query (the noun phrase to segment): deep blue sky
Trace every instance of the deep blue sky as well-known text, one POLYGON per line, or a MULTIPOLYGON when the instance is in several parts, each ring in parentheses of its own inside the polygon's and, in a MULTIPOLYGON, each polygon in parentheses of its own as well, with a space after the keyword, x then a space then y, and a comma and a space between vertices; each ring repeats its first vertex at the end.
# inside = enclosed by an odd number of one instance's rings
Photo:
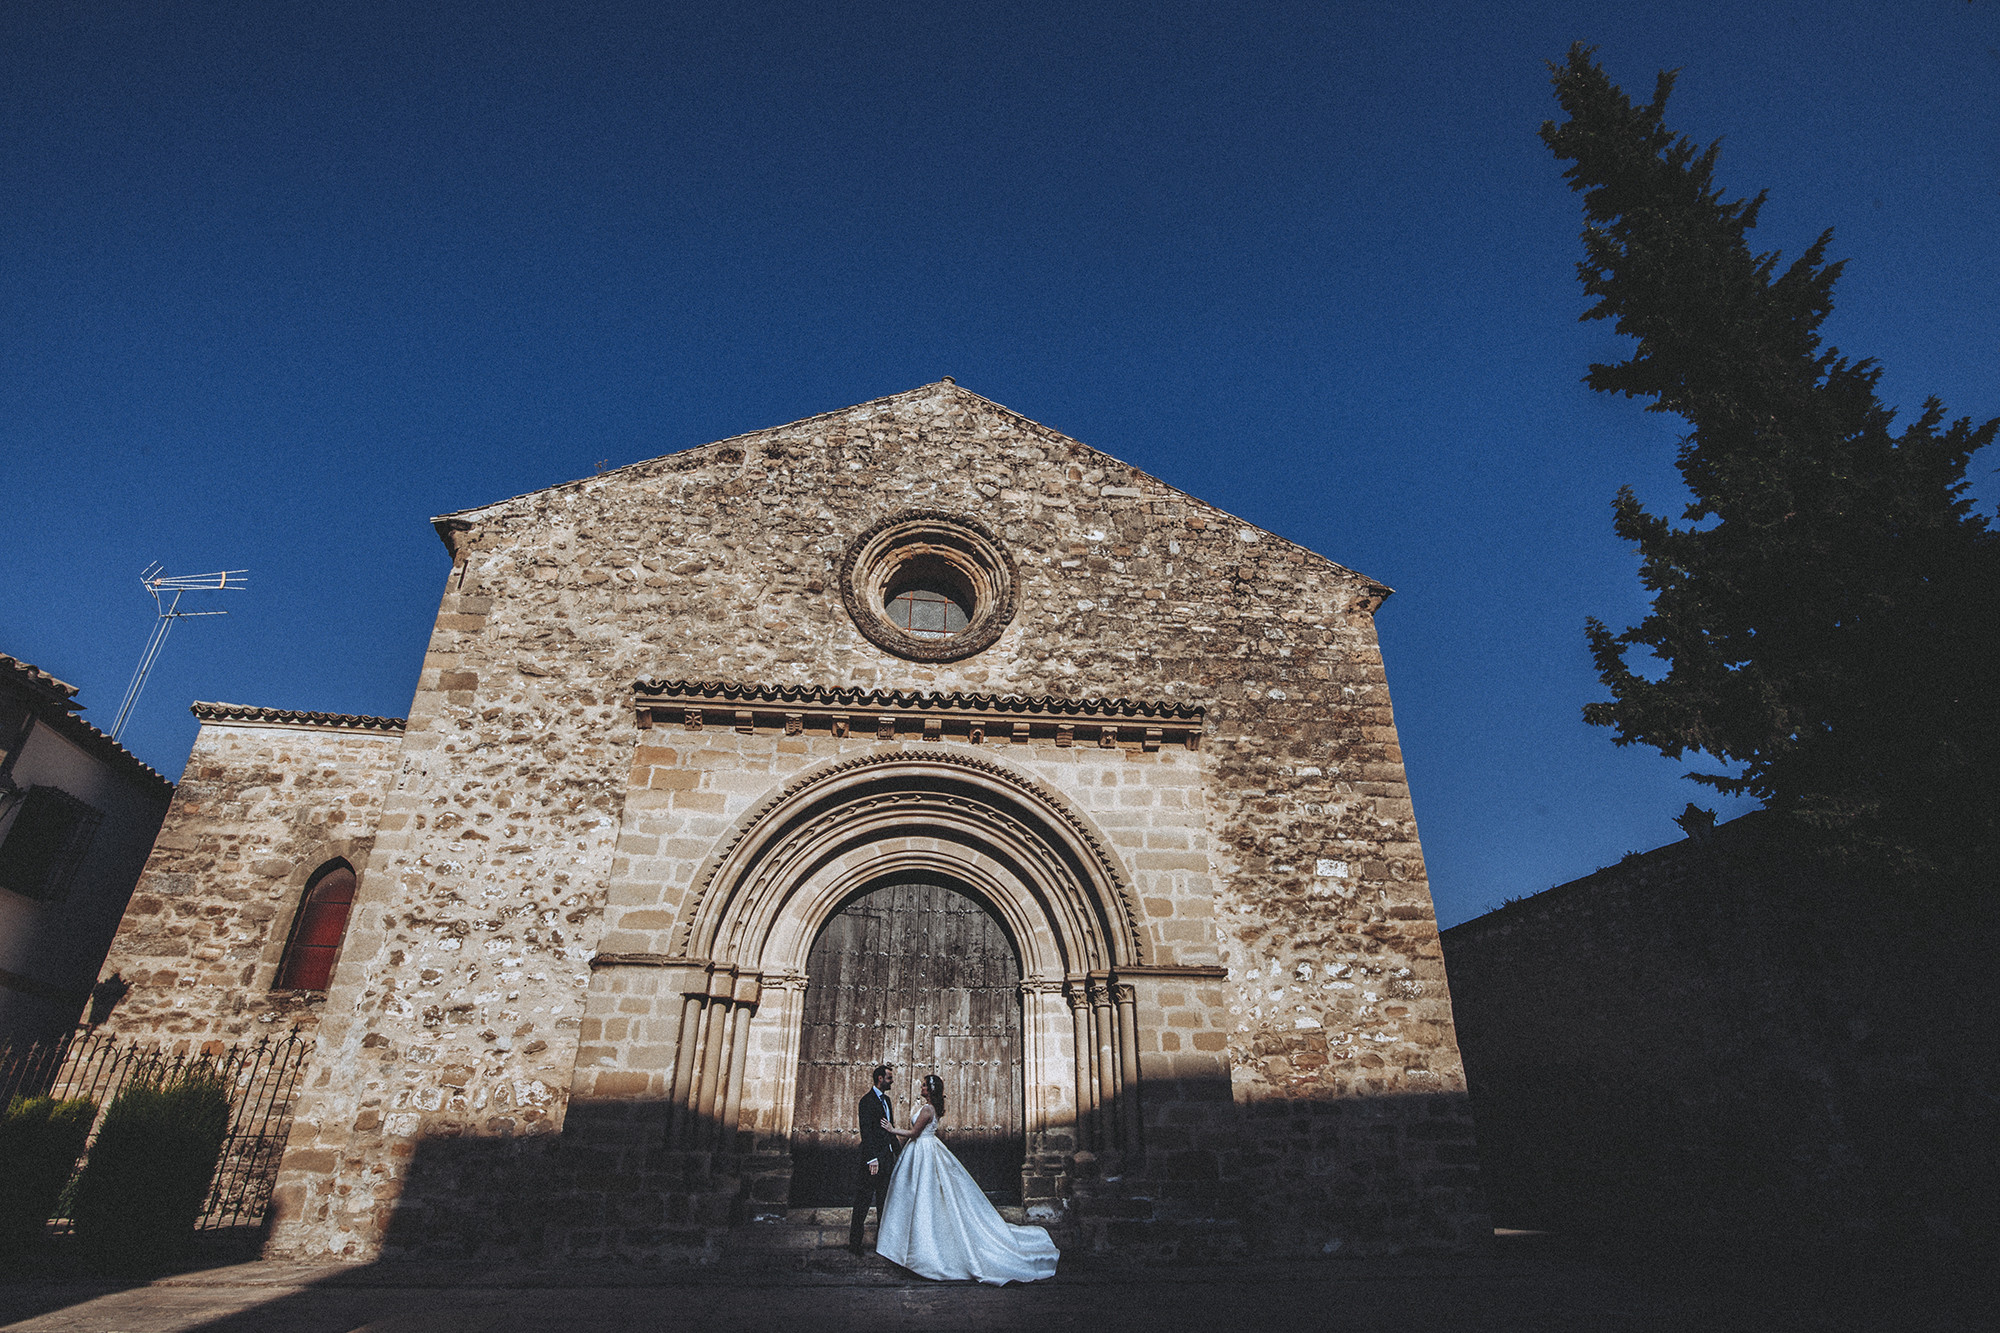
POLYGON ((0 10, 0 483, 9 562, 0 586, 0 648, 79 684, 91 718, 108 727, 151 623, 139 569, 253 571, 227 617, 178 628, 125 739, 171 777, 192 742, 191 698, 394 715, 405 711, 448 561, 427 517, 955 375, 965 385, 1399 589, 1378 617, 1441 918, 1450 923, 1676 837, 1687 765, 1614 746, 1578 714, 1599 693, 1581 637, 1588 613, 1623 626, 1644 611, 1634 557, 1610 534, 1610 497, 1627 481, 1657 510, 1678 511, 1674 422, 1581 388, 1586 363, 1622 354, 1603 324, 1579 325, 1578 205, 1534 131, 1554 111, 1544 64, 1581 38, 1640 96, 1662 66, 1683 69, 1669 123, 1701 139, 1724 137, 1721 177, 1734 192, 1772 191, 1758 239, 1792 254, 1828 225, 1849 265, 1828 331, 1845 350, 1883 359, 1885 398, 1909 411, 1936 392, 1955 415, 2000 413, 2000 12, 1991 1, 1560 4, 932 4, 11 3, 0 10))

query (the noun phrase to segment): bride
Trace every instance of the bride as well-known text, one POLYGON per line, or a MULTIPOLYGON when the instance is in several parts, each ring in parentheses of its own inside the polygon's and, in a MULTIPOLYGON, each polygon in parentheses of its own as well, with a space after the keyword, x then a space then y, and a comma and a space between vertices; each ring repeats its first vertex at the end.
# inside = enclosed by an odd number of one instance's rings
POLYGON ((961 1163, 936 1136, 946 1103, 942 1080, 933 1073, 922 1082, 923 1103, 915 1110, 909 1130, 900 1130, 884 1119, 882 1127, 910 1144, 898 1154, 878 1226, 877 1253, 925 1277, 939 1280, 972 1279, 996 1285, 1045 1279, 1055 1274, 1059 1251, 1043 1228, 1005 1223, 961 1163))

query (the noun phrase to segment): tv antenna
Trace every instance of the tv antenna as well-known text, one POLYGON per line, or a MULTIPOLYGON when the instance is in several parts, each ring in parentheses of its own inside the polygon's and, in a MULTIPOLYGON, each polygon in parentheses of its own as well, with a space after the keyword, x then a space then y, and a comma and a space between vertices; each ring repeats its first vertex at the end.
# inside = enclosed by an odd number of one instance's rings
POLYGON ((180 600, 187 592, 235 590, 247 587, 247 570, 229 570, 197 575, 171 576, 162 573, 162 566, 156 562, 143 569, 140 581, 156 602, 156 622, 109 733, 111 739, 118 739, 132 712, 171 629, 178 619, 226 615, 225 610, 179 611, 180 600))

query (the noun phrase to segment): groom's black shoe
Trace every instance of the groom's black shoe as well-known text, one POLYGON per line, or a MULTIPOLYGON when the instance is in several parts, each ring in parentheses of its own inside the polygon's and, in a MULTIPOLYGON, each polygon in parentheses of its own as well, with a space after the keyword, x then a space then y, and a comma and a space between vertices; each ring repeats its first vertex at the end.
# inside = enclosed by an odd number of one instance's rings
POLYGON ((864 1256, 867 1252, 865 1246, 859 1243, 849 1243, 846 1247, 850 1252, 858 1256, 864 1256))

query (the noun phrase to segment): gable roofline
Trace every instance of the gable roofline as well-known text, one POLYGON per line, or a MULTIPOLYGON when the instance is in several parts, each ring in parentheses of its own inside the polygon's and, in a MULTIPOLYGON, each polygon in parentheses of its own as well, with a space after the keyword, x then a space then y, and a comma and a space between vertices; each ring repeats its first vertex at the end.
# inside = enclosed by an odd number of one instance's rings
MULTIPOLYGON (((450 531, 463 530, 470 519, 535 496, 584 488, 606 478, 652 466, 666 459, 704 450, 721 448, 757 437, 804 426, 921 395, 942 385, 957 387, 951 376, 939 381, 776 425, 756 429, 645 459, 584 478, 578 478, 510 496, 497 501, 435 516, 431 521, 449 550, 453 545, 450 531)), ((1040 430, 1048 430, 997 404, 991 405, 1040 430)), ((984 402, 991 402, 966 390, 958 390, 984 402)))
MULTIPOLYGON (((9 689, 30 701, 32 715, 39 723, 141 785, 171 793, 174 784, 107 734, 77 714, 85 707, 74 698, 78 689, 34 665, 5 654, 0 654, 0 687, 9 689)), ((5 770, 0 768, 0 787, 6 787, 5 770)))
POLYGON ((1395 589, 1301 544, 1225 510, 1138 467, 958 384, 952 376, 896 393, 642 460, 597 474, 525 492, 493 502, 435 516, 430 522, 455 560, 457 553, 456 534, 471 529, 475 520, 535 496, 586 489, 622 474, 652 467, 669 458, 736 445, 749 440, 796 429, 944 391, 972 401, 1048 441, 1093 455, 1163 489, 1166 494, 1149 494, 1142 487, 1106 488, 1104 493, 1120 498, 1195 501, 1226 519, 1299 552, 1367 587, 1372 595, 1367 610, 1373 612, 1395 589))
POLYGON ((42 703, 73 711, 82 707, 75 699, 78 688, 29 663, 0 652, 0 682, 26 696, 42 703))

